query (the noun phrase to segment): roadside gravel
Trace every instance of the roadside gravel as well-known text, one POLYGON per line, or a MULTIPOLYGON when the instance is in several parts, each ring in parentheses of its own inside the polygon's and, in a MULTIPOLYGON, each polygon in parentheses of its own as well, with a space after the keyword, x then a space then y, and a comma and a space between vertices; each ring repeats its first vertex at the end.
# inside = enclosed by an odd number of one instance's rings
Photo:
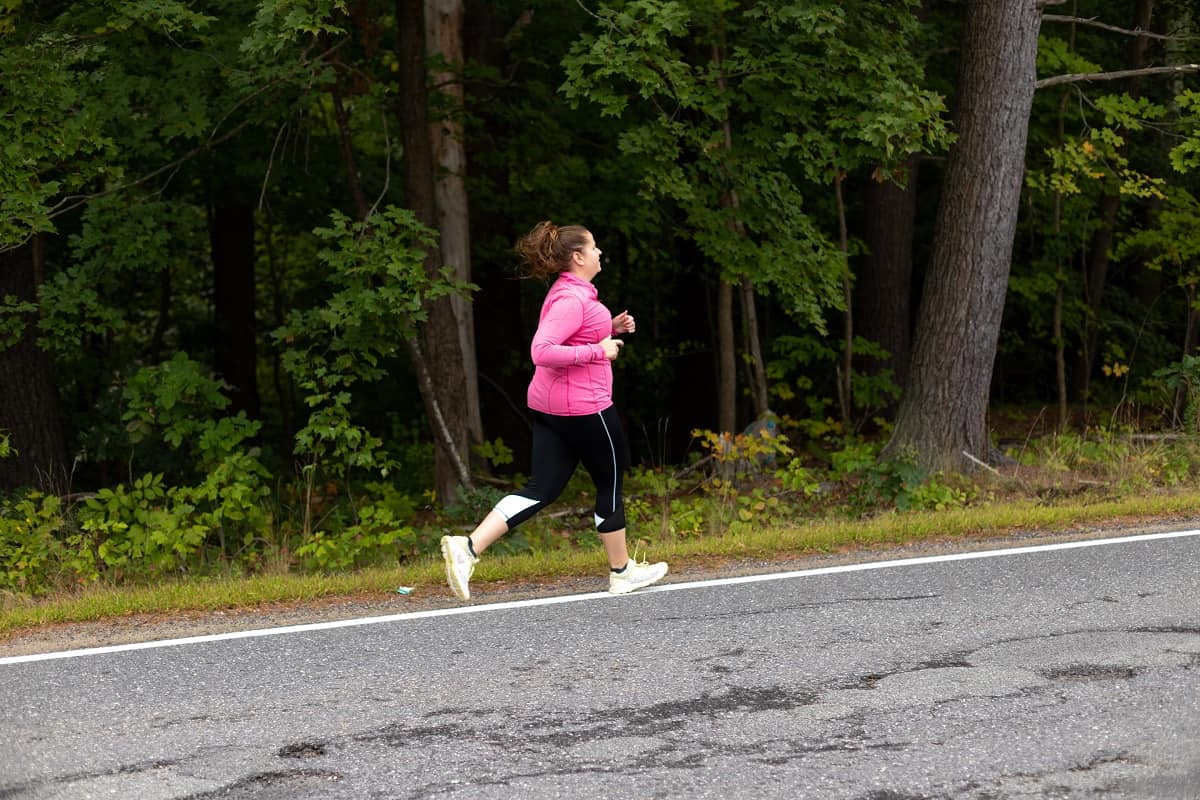
MULTIPOLYGON (((169 639, 424 611, 461 605, 444 586, 418 588, 412 595, 365 595, 216 611, 163 614, 141 614, 90 622, 49 625, 10 633, 0 644, 0 657, 23 655, 169 639)), ((1002 537, 960 538, 921 542, 899 547, 856 549, 838 553, 771 559, 692 561, 675 565, 665 582, 690 581, 826 567, 846 564, 1098 538, 1106 538, 1185 529, 1200 524, 1200 517, 1173 517, 1083 527, 1069 531, 1013 533, 1002 537)), ((606 590, 606 582, 599 578, 548 579, 544 581, 519 583, 496 582, 473 585, 473 605, 606 590)))

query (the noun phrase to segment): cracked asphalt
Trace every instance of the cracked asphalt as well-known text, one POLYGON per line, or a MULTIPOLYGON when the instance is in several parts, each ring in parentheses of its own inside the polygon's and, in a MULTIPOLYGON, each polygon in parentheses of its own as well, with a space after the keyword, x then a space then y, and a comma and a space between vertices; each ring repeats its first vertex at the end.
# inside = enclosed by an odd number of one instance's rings
POLYGON ((754 797, 913 800, 920 798, 1200 798, 1200 536, 646 593, 610 598, 0 666, 0 800, 59 798, 289 798, 709 798, 754 797))

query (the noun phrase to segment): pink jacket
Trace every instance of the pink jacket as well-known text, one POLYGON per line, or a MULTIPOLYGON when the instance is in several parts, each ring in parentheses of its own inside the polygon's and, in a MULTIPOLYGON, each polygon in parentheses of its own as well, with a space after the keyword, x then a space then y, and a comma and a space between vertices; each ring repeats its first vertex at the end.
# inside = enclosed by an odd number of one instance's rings
POLYGON ((598 299, 597 289, 592 283, 565 272, 560 274, 546 296, 541 310, 538 328, 531 343, 531 357, 536 369, 526 394, 530 409, 561 416, 580 416, 600 412, 612 404, 612 366, 598 342, 612 335, 612 314, 598 299))

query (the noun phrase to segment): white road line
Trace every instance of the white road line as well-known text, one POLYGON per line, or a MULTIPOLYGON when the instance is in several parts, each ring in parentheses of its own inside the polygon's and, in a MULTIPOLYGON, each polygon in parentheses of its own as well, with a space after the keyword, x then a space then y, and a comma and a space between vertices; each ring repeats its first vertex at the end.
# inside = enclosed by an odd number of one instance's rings
MULTIPOLYGON (((603 599, 616 599, 606 592, 589 593, 432 610, 217 634, 0 658, 0 665, 6 665, 98 655, 138 650, 323 630, 449 616, 603 599)), ((732 585, 940 563, 1140 542, 1200 536, 1200 529, 1019 547, 843 565, 786 572, 667 584, 640 590, 640 594, 732 585)))

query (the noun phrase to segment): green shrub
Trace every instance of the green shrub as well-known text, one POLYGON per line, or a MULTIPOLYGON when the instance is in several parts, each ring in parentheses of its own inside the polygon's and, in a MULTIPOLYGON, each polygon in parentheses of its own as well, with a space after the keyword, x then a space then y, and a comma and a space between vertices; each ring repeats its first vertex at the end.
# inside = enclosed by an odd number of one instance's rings
POLYGON ((43 594, 52 586, 61 568, 63 547, 60 535, 66 523, 59 498, 33 491, 10 503, 0 504, 0 590, 37 596, 43 594))
POLYGON ((68 564, 83 581, 95 581, 103 574, 112 579, 146 578, 188 566, 196 566, 209 529, 196 515, 196 508, 185 489, 164 486, 161 473, 138 478, 130 488, 123 485, 103 489, 87 500, 78 514, 78 529, 66 538, 70 551, 68 564))
POLYGON ((222 559, 229 559, 234 542, 242 549, 253 543, 271 523, 266 504, 270 492, 264 483, 271 476, 259 459, 259 448, 249 445, 262 425, 239 412, 236 416, 217 416, 230 402, 221 393, 221 383, 207 375, 203 367, 180 352, 168 362, 139 370, 129 381, 123 394, 127 407, 123 416, 130 441, 140 453, 165 446, 170 458, 188 463, 189 469, 179 471, 184 481, 168 489, 163 488, 163 475, 142 477, 131 492, 122 486, 101 491, 95 502, 104 505, 103 514, 95 503, 89 504, 93 538, 115 541, 104 555, 97 553, 98 563, 130 570, 138 553, 152 553, 160 563, 150 569, 173 569, 199 553, 210 535, 215 538, 222 559), (152 517, 168 527, 155 536, 172 540, 169 550, 177 555, 168 558, 151 536, 143 543, 122 540, 125 525, 136 532, 152 517))
POLYGON ((899 511, 940 510, 963 505, 967 499, 967 493, 945 483, 942 473, 930 475, 911 458, 901 458, 879 461, 874 459, 878 446, 852 443, 843 452, 833 454, 834 473, 851 485, 848 507, 853 513, 863 513, 880 508, 894 508, 899 511))
POLYGON ((386 562, 396 563, 406 544, 410 544, 416 535, 411 527, 400 524, 391 510, 385 506, 368 505, 358 508, 358 521, 334 531, 318 530, 310 534, 295 551, 304 569, 326 572, 341 571, 386 562))

